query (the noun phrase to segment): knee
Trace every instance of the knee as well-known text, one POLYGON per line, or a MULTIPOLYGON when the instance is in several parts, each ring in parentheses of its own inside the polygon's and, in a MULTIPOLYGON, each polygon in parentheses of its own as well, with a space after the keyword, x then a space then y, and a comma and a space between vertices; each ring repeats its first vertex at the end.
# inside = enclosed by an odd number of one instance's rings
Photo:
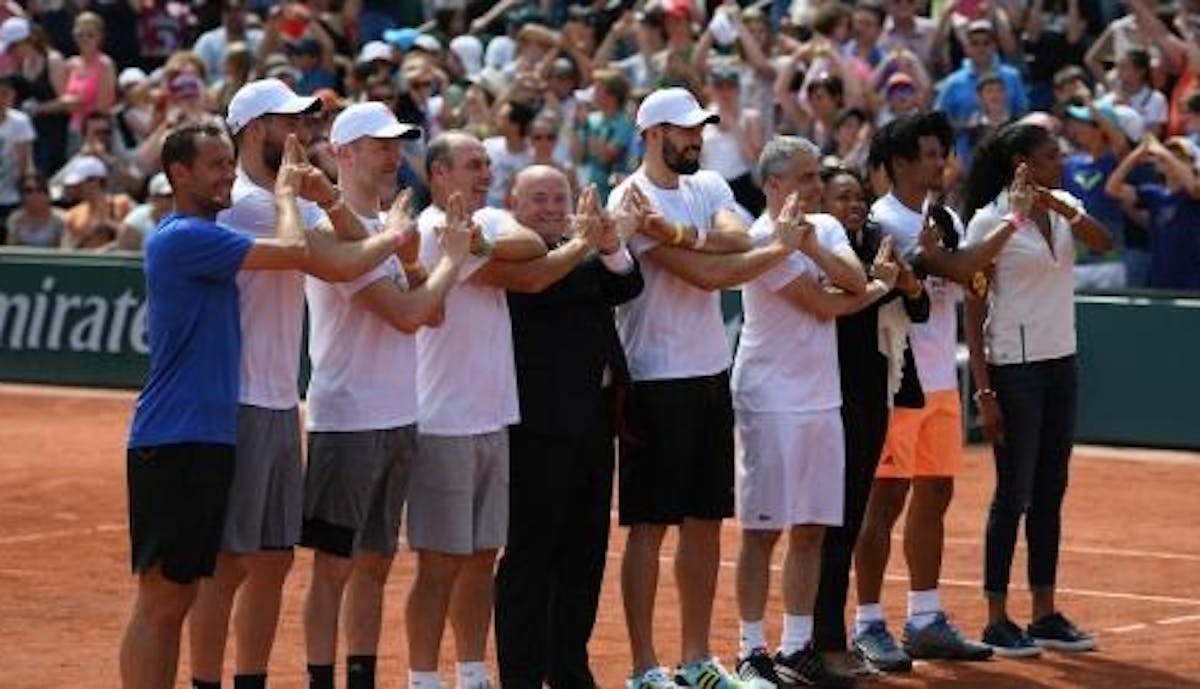
POLYGON ((152 585, 144 585, 139 592, 138 607, 143 617, 154 627, 180 627, 196 596, 197 584, 177 584, 163 581, 152 585))
POLYGON ((930 513, 944 514, 952 499, 954 491, 954 484, 952 479, 944 478, 932 478, 920 480, 914 484, 913 498, 913 504, 909 509, 930 513))
POLYGON ((666 525, 635 525, 630 528, 628 533, 626 545, 627 549, 651 549, 656 550, 660 548, 666 532, 666 525))
POLYGON ((464 557, 426 551, 419 551, 417 568, 414 589, 421 588, 427 590, 451 589, 466 560, 464 557))
POLYGON ((781 535, 781 531, 771 530, 742 530, 741 551, 752 556, 770 557, 781 535))
POLYGON ((389 555, 371 553, 355 555, 352 576, 366 583, 380 588, 384 587, 390 574, 393 558, 389 555))
POLYGON ((340 588, 345 584, 352 570, 353 560, 317 551, 314 556, 312 581, 314 586, 325 585, 340 588))
POLYGON ((808 552, 819 549, 823 543, 824 527, 817 525, 798 525, 789 529, 789 549, 808 552))
POLYGON ((280 582, 286 578, 294 563, 294 553, 289 549, 284 551, 264 553, 252 557, 244 571, 249 575, 280 582))

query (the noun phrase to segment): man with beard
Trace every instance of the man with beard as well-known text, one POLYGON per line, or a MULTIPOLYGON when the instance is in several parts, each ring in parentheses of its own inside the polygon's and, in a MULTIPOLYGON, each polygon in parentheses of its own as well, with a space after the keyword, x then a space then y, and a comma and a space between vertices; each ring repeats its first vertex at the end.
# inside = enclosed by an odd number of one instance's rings
MULTIPOLYGON (((452 197, 446 225, 437 237, 444 254, 427 276, 420 262, 403 263, 395 256, 356 280, 339 284, 306 277, 311 329, 309 348, 313 364, 307 399, 308 452, 305 490, 304 541, 316 551, 304 616, 308 665, 314 669, 311 688, 332 687, 340 610, 345 607, 348 689, 374 688, 384 589, 396 549, 409 472, 416 450, 416 330, 437 323, 447 293, 454 284, 469 247, 471 231, 460 199, 452 197)), ((370 236, 387 229, 408 237, 414 230, 408 207, 410 191, 401 192, 385 217, 379 209, 392 187, 400 161, 402 140, 420 137, 419 128, 401 123, 383 103, 369 102, 350 106, 334 120, 329 138, 337 156, 339 187, 349 208, 370 236)))
POLYGON ((229 206, 234 176, 234 150, 221 127, 189 124, 167 135, 161 152, 162 166, 172 184, 175 212, 165 216, 147 242, 145 268, 147 282, 150 373, 135 408, 128 445, 128 484, 132 566, 138 577, 137 598, 120 650, 121 685, 129 689, 147 689, 174 686, 183 620, 195 600, 198 579, 213 575, 234 467, 237 414, 238 366, 241 342, 236 277, 239 270, 295 270, 306 264, 310 250, 297 206, 297 196, 307 170, 302 148, 293 136, 286 141, 286 154, 274 182, 272 197, 278 209, 271 236, 253 238, 226 229, 214 222, 219 211, 229 206))
POLYGON ((532 166, 516 174, 509 205, 517 221, 537 232, 548 246, 570 251, 574 258, 552 284, 538 294, 508 291, 522 420, 511 428, 510 513, 507 544, 496 575, 496 636, 501 686, 517 688, 552 687, 556 688, 595 687, 595 680, 589 668, 587 646, 594 625, 606 559, 612 494, 614 412, 628 375, 612 316, 612 307, 635 297, 642 288, 641 274, 621 240, 614 223, 606 220, 600 228, 585 227, 585 222, 598 216, 597 189, 585 189, 574 218, 569 182, 563 173, 550 166, 532 166), (598 232, 594 253, 588 237, 598 232))
MULTIPOLYGON (((909 671, 912 659, 983 660, 993 655, 990 647, 967 639, 949 622, 941 607, 938 590, 943 547, 943 518, 950 501, 962 451, 962 427, 956 363, 956 303, 961 293, 955 284, 941 277, 930 277, 925 284, 931 302, 928 322, 911 325, 910 340, 925 404, 922 409, 894 408, 855 554, 858 606, 853 644, 866 661, 883 671, 909 671), (879 597, 890 549, 891 530, 908 501, 904 551, 909 571, 908 620, 904 628, 903 650, 897 646, 885 623, 879 597)), ((931 197, 940 192, 943 170, 954 133, 944 114, 930 113, 900 117, 878 133, 872 149, 885 168, 893 190, 872 205, 871 215, 904 255, 914 256, 914 267, 951 255, 963 226, 953 212, 935 203, 931 197), (926 254, 933 223, 938 217, 943 249, 926 254)), ((965 254, 950 262, 979 259, 965 254)))
POLYGON ((617 308, 617 326, 628 360, 632 383, 628 395, 628 443, 622 438, 620 465, 620 524, 629 527, 621 579, 634 671, 626 686, 636 689, 686 686, 725 689, 739 684, 711 655, 709 635, 719 560, 720 521, 733 515, 733 414, 729 388, 730 351, 722 319, 718 290, 750 280, 785 259, 799 244, 799 229, 791 225, 753 247, 728 184, 715 172, 698 170, 703 126, 718 119, 683 88, 666 88, 648 95, 637 112, 637 125, 646 150, 642 165, 609 195, 609 211, 638 216, 637 233, 629 247, 641 258, 645 289, 638 298, 617 308), (674 676, 659 664, 653 641, 653 623, 661 544, 669 525, 680 528, 674 566, 681 610, 682 662, 674 676))
POLYGON ((452 209, 451 200, 459 193, 475 228, 470 257, 460 269, 457 283, 446 298, 443 325, 417 333, 418 449, 411 473, 407 532, 409 545, 417 552, 417 574, 408 598, 406 621, 410 663, 409 688, 441 687, 437 670, 442 634, 448 614, 456 636, 458 686, 473 689, 491 686, 484 660, 493 602, 493 570, 497 550, 505 545, 507 535, 509 454, 507 428, 519 419, 511 330, 505 289, 537 291, 554 281, 581 260, 579 245, 564 245, 549 253, 538 235, 516 223, 505 211, 484 206, 492 177, 483 143, 469 134, 453 130, 435 137, 429 144, 426 162, 433 203, 418 216, 421 260, 429 265, 440 259, 441 250, 434 235, 452 209))
MULTIPOLYGON (((410 251, 411 236, 390 230, 368 237, 327 176, 311 165, 304 168, 299 209, 308 232, 309 258, 298 270, 268 272, 249 270, 239 272, 238 287, 243 339, 235 467, 228 511, 214 578, 202 584, 189 624, 192 667, 195 687, 219 687, 228 624, 235 597, 236 664, 235 687, 263 687, 279 612, 283 582, 293 560, 292 548, 300 539, 303 502, 297 384, 304 312, 304 272, 337 282, 359 277, 401 248, 410 251)), ((231 98, 227 120, 240 152, 231 206, 216 218, 224 226, 252 237, 272 233, 276 220, 275 180, 287 137, 293 135, 308 147, 307 115, 320 107, 318 99, 299 97, 279 80, 269 79, 248 83, 231 98)))

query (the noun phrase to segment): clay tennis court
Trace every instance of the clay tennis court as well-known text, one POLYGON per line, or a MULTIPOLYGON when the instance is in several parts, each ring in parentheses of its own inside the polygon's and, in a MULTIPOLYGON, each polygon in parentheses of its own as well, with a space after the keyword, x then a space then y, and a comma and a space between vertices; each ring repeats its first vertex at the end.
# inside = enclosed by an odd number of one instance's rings
MULTIPOLYGON (((0 385, 0 630, 5 666, 0 682, 3 687, 116 687, 117 649, 135 582, 128 572, 123 448, 133 395, 0 385)), ((1101 651, 1084 655, 1049 654, 1034 661, 997 660, 977 665, 920 664, 910 677, 873 682, 872 687, 1200 687, 1200 456, 1177 453, 1081 450, 1076 455, 1068 497, 1060 578, 1060 605, 1082 626, 1096 633, 1101 651)), ((990 455, 973 448, 949 518, 942 597, 955 620, 974 636, 982 626, 984 603, 979 592, 982 529, 991 478, 990 455)), ((310 558, 302 551, 288 584, 271 676, 273 687, 305 687, 301 616, 310 558)), ((615 567, 610 567, 592 646, 593 666, 603 687, 620 687, 629 664, 615 567)), ((403 687, 406 670, 401 613, 413 565, 412 554, 401 553, 390 585, 380 663, 380 687, 403 687)), ((727 523, 714 629, 714 650, 731 665, 738 634, 731 565, 738 543, 733 525, 727 523)), ((670 563, 664 563, 657 628, 663 662, 675 662, 678 649, 670 563)), ((884 598, 892 621, 903 619, 905 582, 897 548, 884 598)), ((768 617, 770 638, 778 638, 779 602, 777 585, 768 617)), ((1013 611, 1023 623, 1028 609, 1026 593, 1015 591, 1013 611)), ((609 565, 618 563, 624 535, 614 531, 609 565)), ((1024 562, 1019 549, 1013 580, 1022 581, 1024 562)), ((180 687, 189 676, 185 649, 181 660, 180 687)), ((443 677, 452 678, 451 663, 444 662, 443 677)), ((453 657, 448 633, 445 657, 453 657)))

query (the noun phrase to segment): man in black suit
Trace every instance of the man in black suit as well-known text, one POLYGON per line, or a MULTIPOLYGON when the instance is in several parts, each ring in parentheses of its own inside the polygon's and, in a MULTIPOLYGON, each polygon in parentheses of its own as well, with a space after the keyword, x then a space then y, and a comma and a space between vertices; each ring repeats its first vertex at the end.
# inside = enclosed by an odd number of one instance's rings
POLYGON ((587 643, 594 624, 606 558, 613 482, 615 413, 628 375, 611 308, 639 295, 643 285, 641 274, 610 219, 603 217, 592 189, 583 191, 577 215, 570 216, 572 201, 566 176, 552 167, 534 166, 521 171, 515 178, 508 204, 518 222, 538 232, 550 248, 541 268, 522 266, 521 271, 529 276, 528 289, 508 292, 522 422, 510 428, 510 516, 508 543, 496 574, 496 635, 502 687, 522 689, 596 686, 588 666, 587 643))

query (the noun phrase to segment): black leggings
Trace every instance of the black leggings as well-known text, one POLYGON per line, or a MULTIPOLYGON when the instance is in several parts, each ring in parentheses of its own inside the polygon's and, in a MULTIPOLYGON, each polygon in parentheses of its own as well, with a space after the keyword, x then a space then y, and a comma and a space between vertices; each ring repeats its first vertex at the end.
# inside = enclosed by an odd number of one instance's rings
POLYGON ((1068 469, 1076 418, 1077 377, 1076 360, 1073 355, 1064 358, 1017 365, 989 366, 991 384, 996 393, 1003 418, 1004 442, 993 445, 996 474, 996 486, 987 521, 985 547, 985 592, 990 596, 1006 596, 1019 523, 1024 515, 1028 555, 1028 579, 1031 590, 1047 590, 1055 587, 1061 527, 1061 507, 1068 482, 1068 469))
POLYGON ((881 397, 878 404, 843 404, 842 413, 845 441, 845 485, 843 526, 826 528, 823 542, 820 579, 815 606, 814 645, 818 651, 844 651, 846 647, 845 609, 854 549, 862 523, 875 473, 886 435, 889 413, 885 401, 881 397))

